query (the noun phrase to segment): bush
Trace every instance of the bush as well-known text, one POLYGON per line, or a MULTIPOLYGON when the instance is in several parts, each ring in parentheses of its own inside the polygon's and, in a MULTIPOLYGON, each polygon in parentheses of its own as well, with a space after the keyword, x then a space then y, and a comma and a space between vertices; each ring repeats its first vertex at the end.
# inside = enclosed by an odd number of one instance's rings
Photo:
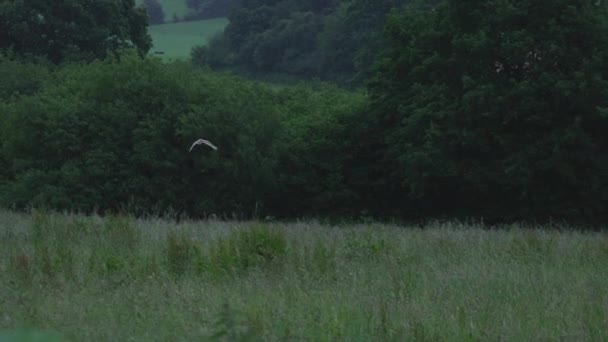
POLYGON ((174 212, 203 217, 206 213, 249 215, 273 188, 276 140, 280 125, 272 104, 272 94, 263 88, 231 77, 193 70, 184 64, 165 65, 154 59, 146 60, 127 54, 119 60, 71 66, 62 69, 55 75, 56 81, 33 96, 17 98, 6 106, 2 119, 2 160, 8 164, 6 180, 0 200, 4 205, 19 208, 46 206, 53 209, 89 212, 95 209, 119 211, 125 209, 134 214, 174 212), (220 147, 218 152, 201 148, 188 152, 191 142, 203 136, 220 147))
POLYGON ((347 175, 350 165, 357 162, 351 148, 353 142, 352 127, 364 110, 367 99, 363 94, 346 92, 333 86, 315 84, 286 88, 273 88, 205 70, 195 69, 184 63, 165 64, 155 59, 144 60, 126 51, 120 59, 63 67, 49 75, 53 80, 28 96, 15 97, 5 104, 2 114, 0 164, 5 166, 0 173, 0 204, 20 209, 37 207, 80 212, 123 212, 135 215, 173 213, 201 218, 213 213, 218 216, 247 218, 256 215, 291 216, 335 213, 339 215, 353 213, 355 198, 347 175), (203 146, 187 152, 193 141, 201 137, 211 140, 220 150, 214 151, 203 146))
POLYGON ((0 99, 2 102, 7 101, 14 96, 26 96, 35 94, 44 88, 44 87, 50 80, 50 72, 49 67, 44 64, 23 61, 0 54, 0 99))
POLYGON ((284 89, 279 92, 277 102, 283 115, 284 133, 281 138, 277 170, 278 187, 272 198, 271 207, 275 209, 277 214, 287 217, 307 216, 350 216, 358 214, 358 210, 362 207, 352 181, 352 165, 358 163, 356 153, 353 149, 360 141, 360 137, 351 129, 364 113, 368 101, 364 94, 348 92, 333 86, 322 84, 315 87, 301 85, 284 89))

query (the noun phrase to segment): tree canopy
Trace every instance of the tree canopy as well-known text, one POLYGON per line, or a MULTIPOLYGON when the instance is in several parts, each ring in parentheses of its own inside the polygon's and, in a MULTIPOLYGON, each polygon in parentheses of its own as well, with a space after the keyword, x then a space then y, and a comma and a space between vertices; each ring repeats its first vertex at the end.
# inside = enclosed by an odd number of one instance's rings
POLYGON ((240 3, 240 0, 186 0, 186 4, 194 13, 187 15, 185 19, 204 19, 211 18, 224 17, 228 16, 231 10, 240 3))
POLYGON ((145 8, 148 15, 149 20, 149 24, 163 24, 165 21, 165 14, 163 9, 160 3, 156 0, 143 0, 143 4, 145 8))
MULTIPOLYGON (((11 95, 0 106, 0 204, 21 209, 31 206, 40 206, 63 210, 91 211, 96 208, 103 210, 124 210, 136 213, 162 213, 171 209, 194 217, 208 214, 249 216, 266 212, 280 215, 289 211, 282 204, 308 202, 326 187, 325 183, 317 184, 317 174, 330 175, 339 181, 340 164, 330 156, 341 150, 321 144, 335 129, 332 123, 340 117, 360 112, 365 102, 362 97, 327 86, 321 91, 308 88, 276 90, 236 78, 193 69, 185 63, 164 64, 156 59, 141 59, 132 55, 122 55, 120 59, 66 67, 50 72, 53 82, 47 82, 45 77, 28 72, 40 67, 29 64, 7 70, 6 76, 20 75, 29 79, 29 84, 39 84, 39 90, 18 96, 19 85, 4 92, 11 95), (218 151, 199 149, 188 152, 190 145, 199 138, 207 138, 219 147, 218 151), (308 189, 298 201, 285 199, 299 189, 308 189), (325 165, 316 166, 308 164, 322 157, 325 165)), ((318 200, 301 208, 304 214, 331 202, 318 200)), ((339 188, 345 185, 332 180, 327 186, 339 188)))
POLYGON ((9 50, 18 55, 28 57, 41 57, 55 63, 61 63, 65 61, 90 61, 97 58, 101 58, 121 48, 134 47, 143 55, 147 53, 151 46, 151 39, 147 32, 147 14, 143 7, 136 8, 133 0, 59 0, 50 2, 43 0, 0 0, 0 49, 9 50))
POLYGON ((606 212, 608 189, 608 118, 606 110, 608 103, 608 33, 606 5, 592 1, 553 0, 549 1, 475 1, 447 0, 432 11, 411 7, 390 17, 385 30, 390 46, 379 59, 379 67, 370 87, 377 128, 385 136, 383 142, 386 149, 381 159, 392 162, 385 174, 409 196, 439 212, 460 211, 465 213, 523 217, 583 215, 606 212))
MULTIPOLYGON (((194 61, 239 71, 327 77, 342 84, 358 73, 367 90, 344 90, 335 85, 310 80, 295 86, 271 85, 192 66, 190 62, 165 62, 152 57, 140 58, 132 50, 121 50, 89 63, 69 63, 95 57, 94 50, 57 49, 57 59, 42 45, 39 51, 14 50, 0 58, 0 204, 16 208, 42 206, 64 210, 120 209, 135 213, 157 213, 172 209, 195 217, 210 214, 296 218, 301 216, 403 218, 483 218, 487 221, 562 219, 600 222, 608 217, 608 42, 608 6, 602 2, 561 0, 458 0, 401 2, 389 0, 373 4, 362 0, 336 1, 242 0, 223 36, 216 37, 208 48, 194 49, 194 61), (211 140, 220 150, 186 150, 199 137, 211 140), (56 63, 41 63, 28 55, 45 57, 56 63)), ((26 4, 2 2, 2 13, 26 4)), ((0 22, 11 27, 15 22, 0 22)))
POLYGON ((401 6, 406 0, 384 0, 371 3, 363 0, 328 0, 322 1, 268 0, 246 1, 242 0, 229 15, 229 23, 223 35, 211 41, 208 47, 195 49, 192 56, 193 63, 202 64, 217 68, 231 68, 253 74, 279 74, 305 78, 320 78, 345 84, 353 83, 353 78, 358 74, 367 72, 373 60, 374 51, 384 45, 380 33, 385 17, 391 9, 401 6))

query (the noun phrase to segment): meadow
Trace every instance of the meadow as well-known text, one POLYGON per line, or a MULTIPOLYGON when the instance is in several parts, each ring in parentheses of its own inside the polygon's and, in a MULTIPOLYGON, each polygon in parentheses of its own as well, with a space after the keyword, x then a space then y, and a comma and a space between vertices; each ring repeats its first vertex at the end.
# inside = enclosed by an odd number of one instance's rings
POLYGON ((153 46, 149 52, 154 55, 158 51, 162 51, 161 57, 166 60, 173 59, 186 59, 190 57, 191 49, 195 46, 206 45, 213 36, 223 31, 228 22, 226 18, 192 21, 149 26, 149 32, 153 41, 153 46))
POLYGON ((608 237, 602 232, 580 232, 562 227, 523 227, 515 225, 489 230, 477 225, 435 222, 419 228, 376 224, 328 226, 313 221, 286 223, 203 220, 137 219, 125 216, 92 216, 64 215, 35 211, 31 215, 0 211, 0 330, 8 337, 26 331, 32 336, 50 336, 52 340, 311 340, 318 341, 421 340, 608 340, 608 237))

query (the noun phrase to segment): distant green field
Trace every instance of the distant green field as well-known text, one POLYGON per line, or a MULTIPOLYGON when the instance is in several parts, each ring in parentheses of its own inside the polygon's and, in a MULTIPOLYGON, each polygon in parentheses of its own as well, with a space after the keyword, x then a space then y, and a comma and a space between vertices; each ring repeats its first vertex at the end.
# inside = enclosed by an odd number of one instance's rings
MULTIPOLYGON (((189 10, 184 0, 158 0, 163 9, 165 14, 165 22, 169 22, 173 21, 173 17, 176 15, 181 18, 190 11, 189 10)), ((139 5, 143 4, 143 0, 136 0, 136 4, 139 5)))
POLYGON ((174 59, 189 58, 192 47, 199 45, 204 45, 216 34, 223 31, 228 22, 226 18, 215 19, 175 23, 160 25, 153 25, 148 28, 153 40, 153 47, 150 53, 155 54, 158 52, 165 52, 162 55, 163 59, 174 59))

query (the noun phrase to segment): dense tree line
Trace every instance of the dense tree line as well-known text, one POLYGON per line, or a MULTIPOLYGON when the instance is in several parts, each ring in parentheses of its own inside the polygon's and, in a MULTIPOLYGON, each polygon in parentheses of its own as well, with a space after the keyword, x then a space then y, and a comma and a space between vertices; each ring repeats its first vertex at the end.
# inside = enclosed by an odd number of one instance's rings
POLYGON ((187 6, 191 9, 191 13, 182 19, 189 20, 194 20, 224 17, 228 16, 231 10, 240 4, 240 0, 186 0, 187 6))
POLYGON ((433 210, 440 208, 445 212, 505 217, 585 217, 607 213, 608 185, 608 106, 608 53, 607 8, 602 2, 556 0, 552 1, 447 1, 433 11, 411 9, 390 17, 385 30, 390 47, 379 57, 379 67, 370 85, 374 130, 384 138, 377 143, 385 145, 380 156, 387 182, 400 185, 402 193, 433 210))
POLYGON ((50 2, 45 0, 0 0, 0 50, 8 50, 24 58, 44 58, 54 63, 88 61, 103 57, 123 48, 135 48, 143 55, 147 53, 151 46, 151 39, 147 32, 147 15, 144 8, 134 7, 134 0, 101 0, 97 1, 83 0, 59 0, 50 2))
POLYGON ((193 49, 192 60, 195 65, 208 65, 214 68, 230 68, 249 75, 276 74, 308 78, 319 78, 344 84, 360 84, 369 73, 376 50, 385 46, 381 31, 386 15, 393 9, 403 5, 406 0, 384 0, 371 2, 366 0, 311 0, 307 1, 285 0, 243 0, 229 15, 229 23, 224 33, 212 40, 208 46, 193 49))
POLYGON ((119 59, 38 72, 38 65, 2 60, 4 74, 16 73, 30 84, 40 84, 39 88, 21 96, 17 85, 4 91, 1 122, 3 177, 0 199, 5 206, 23 208, 30 206, 47 206, 55 209, 89 211, 96 208, 145 212, 164 212, 170 209, 198 216, 213 213, 246 215, 269 210, 270 203, 283 204, 287 184, 300 184, 317 171, 292 169, 289 174, 281 172, 279 164, 308 166, 315 158, 305 138, 325 126, 331 130, 331 118, 358 112, 363 105, 362 97, 327 86, 316 91, 305 88, 298 90, 272 90, 253 83, 204 71, 194 71, 191 66, 178 63, 166 65, 157 60, 124 55, 119 59), (219 146, 218 152, 198 148, 188 153, 191 142, 203 136, 219 146), (316 122, 317 117, 330 122, 316 122))
MULTIPOLYGON (((246 80, 181 63, 165 63, 124 51, 118 56, 90 63, 58 65, 22 59, 18 53, 0 58, 0 203, 10 207, 44 206, 64 210, 127 210, 137 213, 177 210, 192 216, 217 215, 270 215, 289 218, 312 216, 403 218, 428 217, 482 217, 495 221, 556 218, 590 221, 608 218, 608 40, 608 12, 604 3, 592 1, 517 1, 447 0, 437 5, 409 5, 381 16, 382 40, 372 55, 355 48, 355 54, 375 66, 366 71, 367 92, 346 91, 324 83, 303 83, 297 86, 279 87, 246 80), (220 146, 218 151, 198 149, 188 154, 189 145, 201 136, 220 146)), ((257 13, 249 24, 260 31, 229 29, 218 42, 227 54, 235 54, 229 38, 251 47, 254 66, 271 72, 285 60, 263 49, 259 39, 272 31, 280 1, 242 1, 242 7, 257 13)), ((314 30, 319 13, 353 12, 342 3, 317 2, 319 8, 302 1, 305 11, 287 12, 289 20, 282 22, 282 31, 314 30)), ((325 41, 326 51, 341 55, 337 48, 349 45, 325 41)), ((294 61, 304 57, 294 51, 294 61)))
POLYGON ((163 24, 165 21, 165 14, 163 9, 160 3, 156 0, 143 0, 143 4, 147 12, 149 20, 148 19, 149 24, 157 25, 158 24, 163 24))

